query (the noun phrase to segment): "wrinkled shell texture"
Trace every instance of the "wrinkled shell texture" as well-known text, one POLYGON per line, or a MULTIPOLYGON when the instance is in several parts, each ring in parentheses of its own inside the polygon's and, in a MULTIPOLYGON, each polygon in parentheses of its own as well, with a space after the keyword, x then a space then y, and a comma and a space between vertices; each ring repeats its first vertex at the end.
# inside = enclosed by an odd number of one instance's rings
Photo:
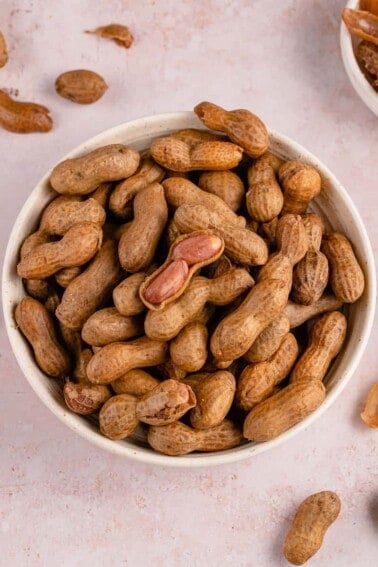
MULTIPOLYGON (((230 449, 251 441, 261 443, 276 438, 318 409, 327 394, 322 381, 346 344, 348 318, 339 311, 345 303, 357 301, 364 289, 364 275, 350 243, 341 232, 325 232, 322 218, 306 211, 309 203, 321 190, 321 178, 314 168, 297 160, 286 161, 268 152, 269 138, 264 123, 248 109, 227 110, 209 102, 201 102, 194 110, 204 125, 212 130, 186 129, 155 139, 143 153, 122 143, 111 144, 56 164, 50 176, 51 199, 21 247, 17 268, 27 295, 15 309, 15 321, 28 344, 39 368, 49 376, 61 380, 62 395, 69 410, 98 422, 100 433, 113 441, 131 438, 131 446, 143 445, 168 456, 230 449)), ((0 90, 0 124, 16 131, 30 131, 31 125, 47 129, 47 108, 15 102, 0 90)), ((96 101, 107 88, 100 77, 86 70, 64 73, 57 82, 59 93, 81 104, 96 101)), ((133 39, 126 27, 111 23, 93 32, 128 47, 133 39)), ((371 390, 361 417, 371 427, 376 427, 376 389, 371 390)))

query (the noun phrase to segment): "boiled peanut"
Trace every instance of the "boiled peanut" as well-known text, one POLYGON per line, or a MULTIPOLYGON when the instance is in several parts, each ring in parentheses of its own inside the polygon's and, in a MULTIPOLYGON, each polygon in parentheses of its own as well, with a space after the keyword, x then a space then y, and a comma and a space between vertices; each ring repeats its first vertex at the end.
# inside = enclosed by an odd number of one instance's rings
POLYGON ((97 224, 101 226, 105 223, 106 215, 104 208, 95 200, 92 197, 84 201, 79 201, 75 196, 61 196, 56 198, 44 209, 40 223, 40 230, 46 231, 48 234, 64 236, 70 228, 76 224, 80 224, 84 222, 89 222, 97 224))
POLYGON ((185 326, 175 338, 170 342, 170 356, 174 365, 187 372, 196 372, 202 368, 206 361, 208 352, 207 347, 208 331, 206 325, 198 321, 195 321, 185 326))
POLYGON ((370 389, 367 397, 365 402, 365 406, 363 411, 360 415, 365 424, 372 428, 378 428, 378 383, 375 383, 370 389))
POLYGON ((147 158, 141 161, 140 166, 135 174, 117 184, 110 197, 109 204, 110 210, 118 217, 125 219, 131 218, 133 213, 132 202, 137 193, 149 185, 155 182, 160 182, 164 176, 164 170, 150 158, 147 158))
POLYGON ((276 230, 278 221, 278 217, 274 217, 272 220, 261 224, 260 227, 260 232, 259 232, 270 245, 275 245, 276 243, 276 230))
POLYGON ((301 421, 320 406, 325 397, 325 389, 323 383, 318 380, 306 380, 290 384, 274 395, 259 403, 250 411, 245 420, 243 430, 244 437, 249 440, 259 442, 264 442, 275 438, 301 421))
POLYGON ((245 411, 250 411, 252 407, 271 395, 275 386, 281 382, 289 373, 298 355, 298 344, 293 334, 288 333, 283 339, 277 350, 269 360, 252 365, 247 366, 240 375, 237 386, 236 399, 238 406, 245 411))
POLYGON ((293 370, 290 381, 293 383, 304 379, 313 380, 323 380, 329 367, 331 362, 337 355, 340 351, 346 337, 347 323, 346 317, 338 311, 332 311, 322 316, 312 327, 307 347, 296 364, 293 370))
POLYGON ((305 305, 297 304, 289 300, 284 310, 284 313, 288 318, 290 322, 290 328, 294 328, 299 326, 310 319, 311 319, 326 312, 336 310, 343 306, 341 301, 331 294, 325 294, 317 301, 310 305, 305 305))
POLYGON ((322 250, 327 257, 330 264, 330 283, 335 296, 343 302, 348 303, 354 303, 362 295, 365 285, 365 281, 363 272, 354 253, 352 246, 346 236, 338 232, 333 232, 323 237, 322 250))
POLYGON ((198 318, 204 307, 207 302, 213 303, 217 305, 225 305, 231 302, 242 293, 248 289, 253 285, 253 279, 247 271, 241 268, 235 268, 217 278, 212 280, 199 276, 193 279, 184 293, 177 299, 162 309, 157 311, 148 310, 145 322, 145 334, 152 339, 165 341, 173 339, 185 326, 198 318))
POLYGON ((224 370, 221 370, 214 373, 209 373, 192 375, 184 379, 184 382, 192 387, 197 399, 197 404, 190 412, 190 421, 192 426, 196 429, 207 429, 221 424, 230 410, 234 398, 236 387, 236 382, 232 373, 224 370))
POLYGON ((55 273, 55 279, 58 284, 59 285, 64 288, 67 288, 70 283, 82 272, 82 268, 79 266, 74 267, 64 268, 55 273))
POLYGON ((115 306, 120 313, 125 316, 129 316, 136 315, 143 312, 145 310, 145 306, 139 296, 139 288, 147 276, 144 272, 138 272, 124 279, 113 291, 113 301, 115 306))
POLYGON ((151 262, 156 250, 158 243, 166 224, 168 217, 168 210, 162 186, 156 182, 139 191, 134 200, 134 218, 127 230, 122 236, 119 242, 118 252, 121 265, 126 271, 133 272, 137 272, 148 266, 151 262))
POLYGON ((167 425, 157 427, 151 426, 148 432, 147 439, 152 448, 161 453, 172 456, 179 455, 184 455, 196 451, 209 452, 230 449, 239 445, 243 439, 240 431, 232 421, 225 419, 220 425, 204 430, 194 429, 178 421, 167 425))
POLYGON ((111 387, 117 394, 121 394, 125 393, 139 398, 156 387, 160 383, 157 379, 147 372, 141 369, 136 368, 129 371, 115 381, 111 383, 111 387))
POLYGON ((246 353, 257 337, 282 311, 287 302, 288 292, 286 283, 280 280, 268 279, 256 284, 241 305, 230 314, 221 320, 212 335, 210 343, 211 351, 218 367, 225 368, 230 365, 232 361, 246 353))
POLYGON ((113 184, 110 182, 104 182, 99 185, 89 196, 90 198, 94 200, 102 207, 106 210, 109 201, 110 195, 113 189, 113 184))
POLYGON ((138 419, 135 412, 136 410, 137 398, 128 394, 119 394, 121 395, 112 396, 102 407, 99 414, 99 422, 100 432, 107 437, 114 440, 124 439, 133 433, 136 429, 139 423, 138 419))
POLYGON ((53 283, 48 280, 34 279, 24 279, 23 282, 26 291, 32 298, 36 299, 42 303, 50 313, 54 313, 56 309, 60 302, 60 298, 56 288, 53 283))
POLYGON ((87 368, 87 375, 90 382, 101 384, 108 384, 119 378, 133 368, 140 368, 152 366, 160 364, 166 360, 168 349, 168 345, 164 342, 152 340, 146 337, 143 337, 127 342, 116 342, 106 345, 97 352, 90 361, 87 368))
POLYGON ((245 360, 251 363, 259 363, 267 360, 276 353, 283 339, 290 332, 290 322, 287 316, 282 313, 282 314, 271 322, 258 336, 244 356, 245 360))
POLYGON ((270 256, 268 261, 259 271, 257 278, 257 282, 261 282, 265 280, 272 279, 278 279, 286 283, 287 291, 289 293, 291 289, 292 285, 292 265, 289 257, 285 255, 281 252, 275 253, 270 256))
POLYGON ((50 376, 57 377, 66 376, 70 368, 70 363, 68 355, 64 348, 59 344, 53 320, 51 316, 45 307, 35 299, 28 297, 24 297, 18 304, 15 311, 15 317, 16 323, 32 347, 36 361, 41 370, 50 376))
POLYGON ((77 70, 67 71, 58 76, 55 83, 55 91, 61 96, 74 102, 82 104, 90 104, 95 102, 101 98, 107 90, 108 86, 103 78, 98 74, 92 71, 83 69, 79 69, 77 70))
POLYGON ((310 201, 320 193, 321 189, 321 177, 315 168, 311 166, 296 160, 291 160, 284 163, 280 168, 278 174, 284 193, 284 203, 282 213, 301 214, 305 212, 310 201))
POLYGON ((209 230, 224 240, 226 254, 233 260, 239 263, 247 265, 262 265, 266 263, 268 256, 268 248, 262 238, 252 231, 247 228, 227 224, 222 217, 216 211, 208 209, 202 205, 182 205, 176 211, 174 217, 174 222, 181 232, 188 233, 199 230, 209 230))
POLYGON ((152 156, 156 162, 165 168, 179 172, 185 172, 195 170, 215 170, 215 171, 232 169, 238 165, 243 155, 243 151, 241 147, 235 144, 224 141, 209 141, 199 142, 193 145, 173 137, 167 136, 153 141, 150 148, 152 156))
POLYGON ((196 398, 193 391, 189 385, 170 379, 162 382, 152 390, 148 392, 138 400, 136 407, 136 415, 139 420, 150 425, 160 426, 168 424, 178 420, 189 410, 196 405, 196 398))
POLYGON ((300 216, 292 214, 285 214, 278 220, 276 230, 276 241, 278 250, 283 254, 289 257, 293 266, 299 262, 305 255, 308 249, 308 245, 306 233, 304 225, 300 216))
POLYGON ((79 266, 87 262, 94 256, 101 246, 102 240, 102 230, 100 226, 96 224, 88 222, 82 222, 84 223, 73 225, 59 241, 47 243, 36 247, 20 261, 17 267, 17 272, 20 277, 41 279, 48 277, 63 268, 79 266))
POLYGON ((115 23, 104 26, 100 26, 93 30, 86 30, 86 33, 89 33, 98 35, 101 37, 113 40, 116 44, 127 49, 130 48, 134 40, 134 38, 127 26, 120 24, 113 24, 115 23))
POLYGON ((65 326, 63 323, 59 322, 60 335, 62 336, 64 344, 71 358, 73 367, 72 376, 77 382, 89 384, 86 374, 86 368, 89 361, 93 354, 89 348, 85 348, 83 341, 82 341, 80 332, 71 329, 65 326))
POLYGON ((56 311, 56 315, 59 320, 69 327, 75 330, 80 330, 85 322, 95 311, 101 307, 111 294, 114 287, 119 281, 122 273, 118 260, 117 247, 115 242, 107 240, 86 269, 70 283, 64 292, 61 302, 56 311))
POLYGON ((141 319, 136 317, 126 317, 120 314, 116 308, 110 307, 99 310, 91 315, 84 324, 81 333, 83 340, 90 345, 97 346, 103 346, 112 342, 120 341, 124 341, 130 338, 143 334, 143 323, 141 319))
POLYGON ((198 184, 201 189, 207 192, 219 196, 235 213, 241 206, 245 192, 243 182, 237 174, 231 171, 228 170, 224 171, 211 171, 202 173, 199 178, 198 184))
POLYGON ((252 157, 257 157, 263 154, 267 149, 269 142, 269 136, 266 128, 262 121, 254 114, 247 110, 243 109, 228 111, 210 102, 202 102, 193 109, 197 115, 208 128, 225 133, 232 141, 241 146, 248 155, 252 157))
POLYGON ((103 385, 83 384, 84 383, 78 384, 68 381, 63 388, 63 393, 66 405, 69 409, 75 413, 83 415, 88 415, 98 411, 103 404, 112 396, 108 387, 103 385))
POLYGON ((188 180, 176 177, 172 177, 162 182, 164 189, 166 199, 169 206, 176 209, 182 205, 199 205, 203 206, 217 214, 217 217, 222 218, 222 222, 228 225, 245 227, 246 222, 245 218, 241 216, 237 216, 223 200, 218 196, 204 191, 188 180))
POLYGON ((255 220, 262 223, 269 222, 280 214, 283 206, 283 195, 275 174, 283 160, 266 151, 248 170, 248 191, 246 195, 246 202, 248 213, 255 220))
POLYGON ((3 34, 0 30, 0 68, 4 67, 6 64, 8 60, 8 54, 6 42, 3 34))
POLYGON ((49 114, 49 109, 41 105, 29 102, 22 102, 14 100, 5 92, 0 89, 0 126, 11 132, 18 133, 47 132, 51 130, 53 122, 49 114))
POLYGON ((297 510, 288 533, 285 539, 283 549, 283 553, 286 559, 291 563, 295 565, 302 565, 316 553, 321 547, 326 532, 330 526, 337 518, 340 512, 341 506, 340 500, 336 493, 329 491, 323 491, 311 495, 304 500, 300 505, 297 510))
POLYGON ((193 147, 200 142, 213 141, 220 141, 224 140, 224 137, 218 134, 213 133, 206 130, 202 130, 198 129, 189 128, 187 129, 182 129, 174 132, 170 134, 170 137, 180 140, 193 147))
POLYGON ((140 158, 139 153, 135 150, 127 146, 120 144, 113 144, 98 148, 78 158, 67 159, 55 166, 51 173, 50 182, 54 190, 63 194, 84 195, 90 193, 96 189, 101 183, 109 181, 117 181, 131 176, 136 170, 139 164, 140 158))

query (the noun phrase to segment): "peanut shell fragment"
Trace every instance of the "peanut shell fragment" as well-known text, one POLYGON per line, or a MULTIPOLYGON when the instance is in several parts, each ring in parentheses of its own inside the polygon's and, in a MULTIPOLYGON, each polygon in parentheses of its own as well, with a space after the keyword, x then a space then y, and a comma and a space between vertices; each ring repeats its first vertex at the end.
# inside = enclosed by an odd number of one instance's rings
POLYGON ((116 44, 122 47, 126 48, 130 48, 134 40, 134 38, 127 26, 119 24, 110 24, 105 26, 101 26, 93 30, 86 30, 86 33, 96 34, 101 37, 113 40, 116 44))

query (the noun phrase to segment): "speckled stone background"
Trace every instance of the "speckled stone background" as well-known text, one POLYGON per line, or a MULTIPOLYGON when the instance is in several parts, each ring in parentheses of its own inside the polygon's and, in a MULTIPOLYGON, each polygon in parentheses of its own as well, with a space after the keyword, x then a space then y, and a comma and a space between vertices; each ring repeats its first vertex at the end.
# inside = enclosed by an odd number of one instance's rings
MULTIPOLYGON (((65 0, 0 0, 0 27, 7 38, 10 54, 9 64, 0 71, 0 88, 8 88, 21 100, 34 100, 50 107, 55 126, 50 134, 21 136, 0 131, 1 211, 1 256, 17 213, 40 176, 66 152, 94 134, 125 121, 145 115, 192 108, 199 101, 208 99, 230 108, 247 107, 259 114, 271 127, 297 140, 325 162, 346 187, 365 221, 376 254, 378 245, 377 198, 378 156, 378 121, 354 93, 342 66, 338 43, 340 14, 344 3, 339 0, 234 0, 153 0, 65 0), (98 103, 88 106, 76 105, 55 95, 53 84, 60 72, 77 68, 90 68, 104 75, 110 88, 98 103), (82 31, 113 21, 127 23, 135 34, 135 45, 127 51, 82 31)), ((322 550, 308 563, 315 567, 370 567, 378 562, 378 465, 377 432, 362 426, 358 414, 369 386, 377 379, 377 329, 373 333, 361 366, 342 395, 318 422, 283 446, 232 466, 187 471, 143 466, 102 452, 67 429, 37 399, 15 362, 1 323, 0 436, 0 567, 105 567, 109 566, 156 567, 271 567, 287 565, 281 554, 282 541, 297 504, 310 493, 324 489, 337 490, 343 502, 341 517, 328 533, 322 550)))

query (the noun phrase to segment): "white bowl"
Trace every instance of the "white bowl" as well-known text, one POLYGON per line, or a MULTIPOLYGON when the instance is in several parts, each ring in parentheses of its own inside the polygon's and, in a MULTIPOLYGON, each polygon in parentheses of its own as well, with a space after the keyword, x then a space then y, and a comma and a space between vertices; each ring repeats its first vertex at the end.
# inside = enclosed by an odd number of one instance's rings
MULTIPOLYGON (((320 212, 328 220, 332 227, 345 233, 353 243, 357 256, 366 276, 366 288, 362 298, 349 309, 349 329, 345 347, 330 371, 327 383, 327 396, 320 408, 301 422, 274 440, 264 443, 247 443, 231 450, 213 453, 199 453, 178 457, 162 456, 136 440, 113 441, 101 435, 93 422, 71 412, 65 407, 61 391, 53 379, 49 378, 38 369, 27 342, 16 328, 13 313, 16 305, 25 294, 20 278, 16 275, 16 265, 20 246, 26 236, 35 230, 41 211, 54 195, 48 184, 50 172, 46 174, 34 189, 21 210, 10 236, 3 267, 3 304, 6 326, 12 348, 19 365, 33 389, 47 407, 69 427, 94 444, 113 453, 148 463, 184 467, 206 466, 237 461, 268 450, 288 440, 318 418, 333 402, 348 382, 360 361, 372 327, 375 305, 375 270, 372 250, 362 221, 346 191, 326 167, 310 153, 288 138, 270 131, 271 149, 280 156, 290 159, 300 159, 315 166, 323 177, 323 190, 312 209, 320 212)), ((127 143, 139 149, 146 148, 155 137, 166 135, 177 129, 203 127, 198 118, 191 112, 180 112, 143 118, 113 128, 98 135, 76 148, 67 157, 76 157, 100 146, 112 143, 127 143)))
MULTIPOLYGON (((343 62, 347 73, 352 85, 357 93, 366 105, 378 116, 378 94, 370 84, 359 67, 354 50, 358 41, 354 38, 353 38, 343 21, 341 21, 340 34, 340 44, 343 62)), ((359 0, 351 0, 346 4, 346 8, 355 9, 359 9, 359 0)))

